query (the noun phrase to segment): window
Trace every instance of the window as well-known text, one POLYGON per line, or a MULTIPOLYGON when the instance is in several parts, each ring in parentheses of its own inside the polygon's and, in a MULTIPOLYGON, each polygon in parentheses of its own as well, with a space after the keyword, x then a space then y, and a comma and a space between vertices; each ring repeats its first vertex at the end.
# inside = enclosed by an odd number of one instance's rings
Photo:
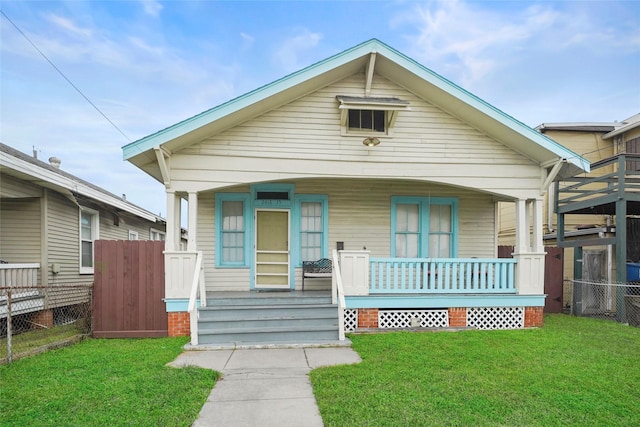
POLYGON ((79 270, 80 274, 93 274, 94 270, 94 241, 99 238, 98 232, 99 228, 99 217, 98 212, 87 208, 80 208, 80 266, 79 270))
POLYGON ((397 197, 393 197, 391 217, 392 221, 392 256, 400 258, 417 258, 421 257, 440 258, 456 257, 457 251, 457 200, 445 198, 397 197))
POLYGON ((338 95, 336 98, 339 103, 339 109, 341 113, 341 134, 346 135, 353 133, 358 134, 391 135, 399 111, 403 111, 410 110, 409 106, 409 102, 396 98, 362 97, 338 95))
POLYGON ((151 228, 150 231, 150 240, 155 241, 165 241, 166 237, 166 233, 162 231, 155 229, 151 228))
POLYGON ((249 230, 250 224, 248 210, 248 195, 244 194, 228 193, 218 193, 216 196, 216 235, 218 236, 216 250, 216 265, 224 267, 244 267, 248 266, 249 257, 248 252, 250 245, 248 241, 250 235, 249 230))
POLYGON ((129 230, 128 235, 128 240, 137 240, 139 239, 139 235, 137 231, 129 230))
POLYGON ((350 109, 348 113, 348 129, 351 131, 355 130, 358 131, 363 131, 386 132, 386 115, 385 111, 379 110, 366 110, 350 109))
POLYGON ((298 214, 294 218, 294 225, 296 234, 298 235, 299 245, 298 257, 295 261, 298 265, 302 265, 302 261, 312 261, 327 257, 328 238, 327 231, 328 227, 327 196, 321 195, 296 195, 296 202, 295 211, 298 214))

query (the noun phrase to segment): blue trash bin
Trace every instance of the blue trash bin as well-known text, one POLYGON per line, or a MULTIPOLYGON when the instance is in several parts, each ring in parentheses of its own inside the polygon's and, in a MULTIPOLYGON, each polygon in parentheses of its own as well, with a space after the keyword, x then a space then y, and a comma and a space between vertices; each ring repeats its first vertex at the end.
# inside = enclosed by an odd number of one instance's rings
POLYGON ((627 282, 640 282, 640 263, 627 263, 627 282))

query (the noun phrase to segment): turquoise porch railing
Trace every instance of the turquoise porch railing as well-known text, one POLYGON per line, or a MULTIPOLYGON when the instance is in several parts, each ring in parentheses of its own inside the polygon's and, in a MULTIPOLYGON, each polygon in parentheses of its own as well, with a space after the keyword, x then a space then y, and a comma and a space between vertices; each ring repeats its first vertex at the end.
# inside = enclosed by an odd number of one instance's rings
POLYGON ((516 293, 515 282, 515 270, 516 260, 509 258, 492 259, 470 258, 465 259, 455 258, 446 259, 442 258, 370 258, 370 293, 458 293, 462 294, 479 293, 516 293))

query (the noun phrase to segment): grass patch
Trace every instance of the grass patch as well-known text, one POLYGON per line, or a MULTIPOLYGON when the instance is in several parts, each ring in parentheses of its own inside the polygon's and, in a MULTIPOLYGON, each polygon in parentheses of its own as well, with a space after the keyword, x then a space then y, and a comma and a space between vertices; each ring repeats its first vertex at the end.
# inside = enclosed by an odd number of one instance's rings
MULTIPOLYGON (((77 336, 82 333, 74 322, 69 324, 61 325, 50 328, 45 328, 35 329, 31 331, 25 332, 12 336, 12 354, 14 358, 20 357, 22 355, 29 354, 49 345, 61 342, 77 336)), ((7 359, 7 338, 3 337, 0 341, 0 360, 7 359)))
POLYGON ((579 318, 563 315, 545 316, 545 327, 538 329, 502 331, 468 331, 453 333, 414 333, 406 332, 352 336, 353 347, 363 359, 362 364, 322 368, 312 371, 311 378, 315 394, 325 426, 404 426, 408 425, 541 426, 621 426, 640 425, 640 329, 602 320, 579 318))
POLYGON ((0 425, 23 426, 59 426, 63 425, 106 426, 134 425, 139 426, 189 426, 196 418, 214 384, 218 374, 214 371, 193 367, 178 369, 164 366, 175 359, 186 342, 186 338, 157 338, 153 339, 89 339, 70 347, 55 350, 36 356, 19 360, 9 365, 0 366, 0 377, 2 385, 0 389, 0 425))

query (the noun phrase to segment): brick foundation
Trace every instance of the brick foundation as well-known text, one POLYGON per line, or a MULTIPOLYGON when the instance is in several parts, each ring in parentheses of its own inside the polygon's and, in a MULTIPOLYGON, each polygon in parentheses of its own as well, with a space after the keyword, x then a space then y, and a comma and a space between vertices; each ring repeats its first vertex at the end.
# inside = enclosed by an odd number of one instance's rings
POLYGON ((358 311, 358 328, 378 328, 378 308, 369 309, 371 308, 359 308, 358 311))
POLYGON ((188 312, 168 312, 168 336, 172 337, 179 336, 190 336, 190 316, 188 312))
POLYGON ((525 307, 524 322, 524 328, 531 327, 539 327, 543 326, 543 313, 544 307, 525 307))
POLYGON ((33 316, 31 320, 35 328, 52 328, 54 324, 53 317, 53 309, 42 310, 37 312, 33 314, 33 316))
POLYGON ((449 323, 449 327, 467 327, 467 309, 463 307, 464 308, 449 308, 448 311, 449 323))

